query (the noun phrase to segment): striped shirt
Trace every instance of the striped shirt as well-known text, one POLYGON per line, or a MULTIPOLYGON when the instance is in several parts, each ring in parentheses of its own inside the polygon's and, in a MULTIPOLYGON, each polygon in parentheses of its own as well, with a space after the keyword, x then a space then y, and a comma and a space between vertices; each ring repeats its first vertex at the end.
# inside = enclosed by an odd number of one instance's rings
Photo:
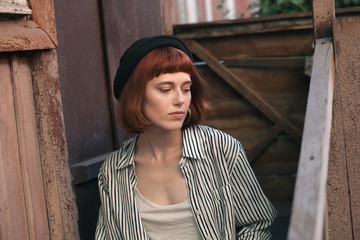
MULTIPOLYGON (((261 189, 247 160, 243 148, 239 142, 227 134, 215 129, 204 126, 194 126, 183 130, 183 155, 179 163, 181 169, 184 175, 189 193, 189 200, 195 220, 203 239, 216 239, 220 240, 231 239, 270 239, 268 228, 275 219, 276 211, 261 189)), ((149 239, 143 226, 139 212, 137 208, 134 194, 137 181, 135 173, 134 154, 137 137, 126 143, 123 147, 111 154, 101 167, 98 177, 98 182, 101 204, 96 232, 96 239, 113 239, 136 240, 149 239)))

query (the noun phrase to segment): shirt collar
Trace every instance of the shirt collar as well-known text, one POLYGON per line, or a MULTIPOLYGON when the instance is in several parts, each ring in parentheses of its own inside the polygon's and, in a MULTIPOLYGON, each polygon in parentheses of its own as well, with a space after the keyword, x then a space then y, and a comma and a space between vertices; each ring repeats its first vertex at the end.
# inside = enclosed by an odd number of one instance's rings
POLYGON ((119 161, 116 167, 118 169, 126 168, 127 167, 134 164, 134 155, 136 143, 138 139, 138 135, 135 136, 135 137, 124 143, 123 147, 120 149, 118 154, 120 154, 119 161))
POLYGON ((183 131, 183 156, 186 157, 194 159, 205 159, 203 152, 202 145, 203 147, 203 140, 204 136, 202 136, 201 131, 198 131, 198 127, 196 126, 190 126, 183 131))
MULTIPOLYGON (((202 142, 203 137, 200 131, 197 131, 197 126, 190 126, 183 131, 183 157, 194 159, 205 159, 203 152, 202 147, 202 142)), ((124 145, 119 151, 120 156, 119 161, 116 167, 118 169, 122 169, 134 164, 134 155, 137 139, 138 141, 138 135, 128 141, 124 145)))

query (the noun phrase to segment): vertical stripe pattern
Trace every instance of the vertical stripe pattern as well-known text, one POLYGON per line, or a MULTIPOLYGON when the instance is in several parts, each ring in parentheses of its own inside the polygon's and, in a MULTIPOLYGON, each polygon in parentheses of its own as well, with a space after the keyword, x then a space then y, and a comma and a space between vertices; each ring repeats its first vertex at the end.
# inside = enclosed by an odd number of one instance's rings
MULTIPOLYGON (((221 240, 230 239, 270 239, 268 228, 275 219, 276 211, 270 202, 263 193, 247 160, 241 144, 234 138, 218 130, 204 126, 194 126, 183 131, 183 156, 179 163, 185 178, 189 193, 189 198, 194 217, 203 239, 217 239, 221 240)), ((102 204, 99 211, 99 217, 96 232, 96 239, 149 239, 142 224, 140 215, 137 209, 134 197, 134 190, 137 180, 135 175, 133 158, 136 141, 136 137, 110 156, 104 163, 99 172, 98 181, 100 196, 102 204)))

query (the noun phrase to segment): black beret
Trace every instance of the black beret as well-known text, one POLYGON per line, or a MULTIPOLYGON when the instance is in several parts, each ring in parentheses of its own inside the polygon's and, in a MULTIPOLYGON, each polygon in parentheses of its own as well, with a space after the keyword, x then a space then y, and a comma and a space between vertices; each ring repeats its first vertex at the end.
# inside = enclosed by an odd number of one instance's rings
POLYGON ((189 49, 183 41, 178 38, 174 36, 168 35, 160 35, 152 37, 142 38, 134 42, 124 53, 120 59, 120 63, 115 76, 114 83, 114 90, 113 88, 115 98, 118 99, 121 91, 133 70, 141 59, 148 53, 153 50, 157 48, 164 47, 173 47, 178 49, 182 51, 186 54, 192 59, 191 53, 189 49))

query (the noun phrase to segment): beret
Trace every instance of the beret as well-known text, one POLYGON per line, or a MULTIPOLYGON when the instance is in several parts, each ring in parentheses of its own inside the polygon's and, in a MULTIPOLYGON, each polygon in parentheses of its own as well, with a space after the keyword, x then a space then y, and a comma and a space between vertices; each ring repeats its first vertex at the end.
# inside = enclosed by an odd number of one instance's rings
POLYGON ((132 72, 141 59, 148 53, 153 50, 157 48, 164 47, 173 47, 178 49, 182 51, 186 54, 192 59, 191 53, 189 49, 183 41, 176 37, 171 35, 159 35, 157 36, 142 38, 134 42, 124 53, 120 59, 120 63, 115 76, 113 89, 115 98, 118 99, 120 95, 122 89, 129 77, 132 72))

